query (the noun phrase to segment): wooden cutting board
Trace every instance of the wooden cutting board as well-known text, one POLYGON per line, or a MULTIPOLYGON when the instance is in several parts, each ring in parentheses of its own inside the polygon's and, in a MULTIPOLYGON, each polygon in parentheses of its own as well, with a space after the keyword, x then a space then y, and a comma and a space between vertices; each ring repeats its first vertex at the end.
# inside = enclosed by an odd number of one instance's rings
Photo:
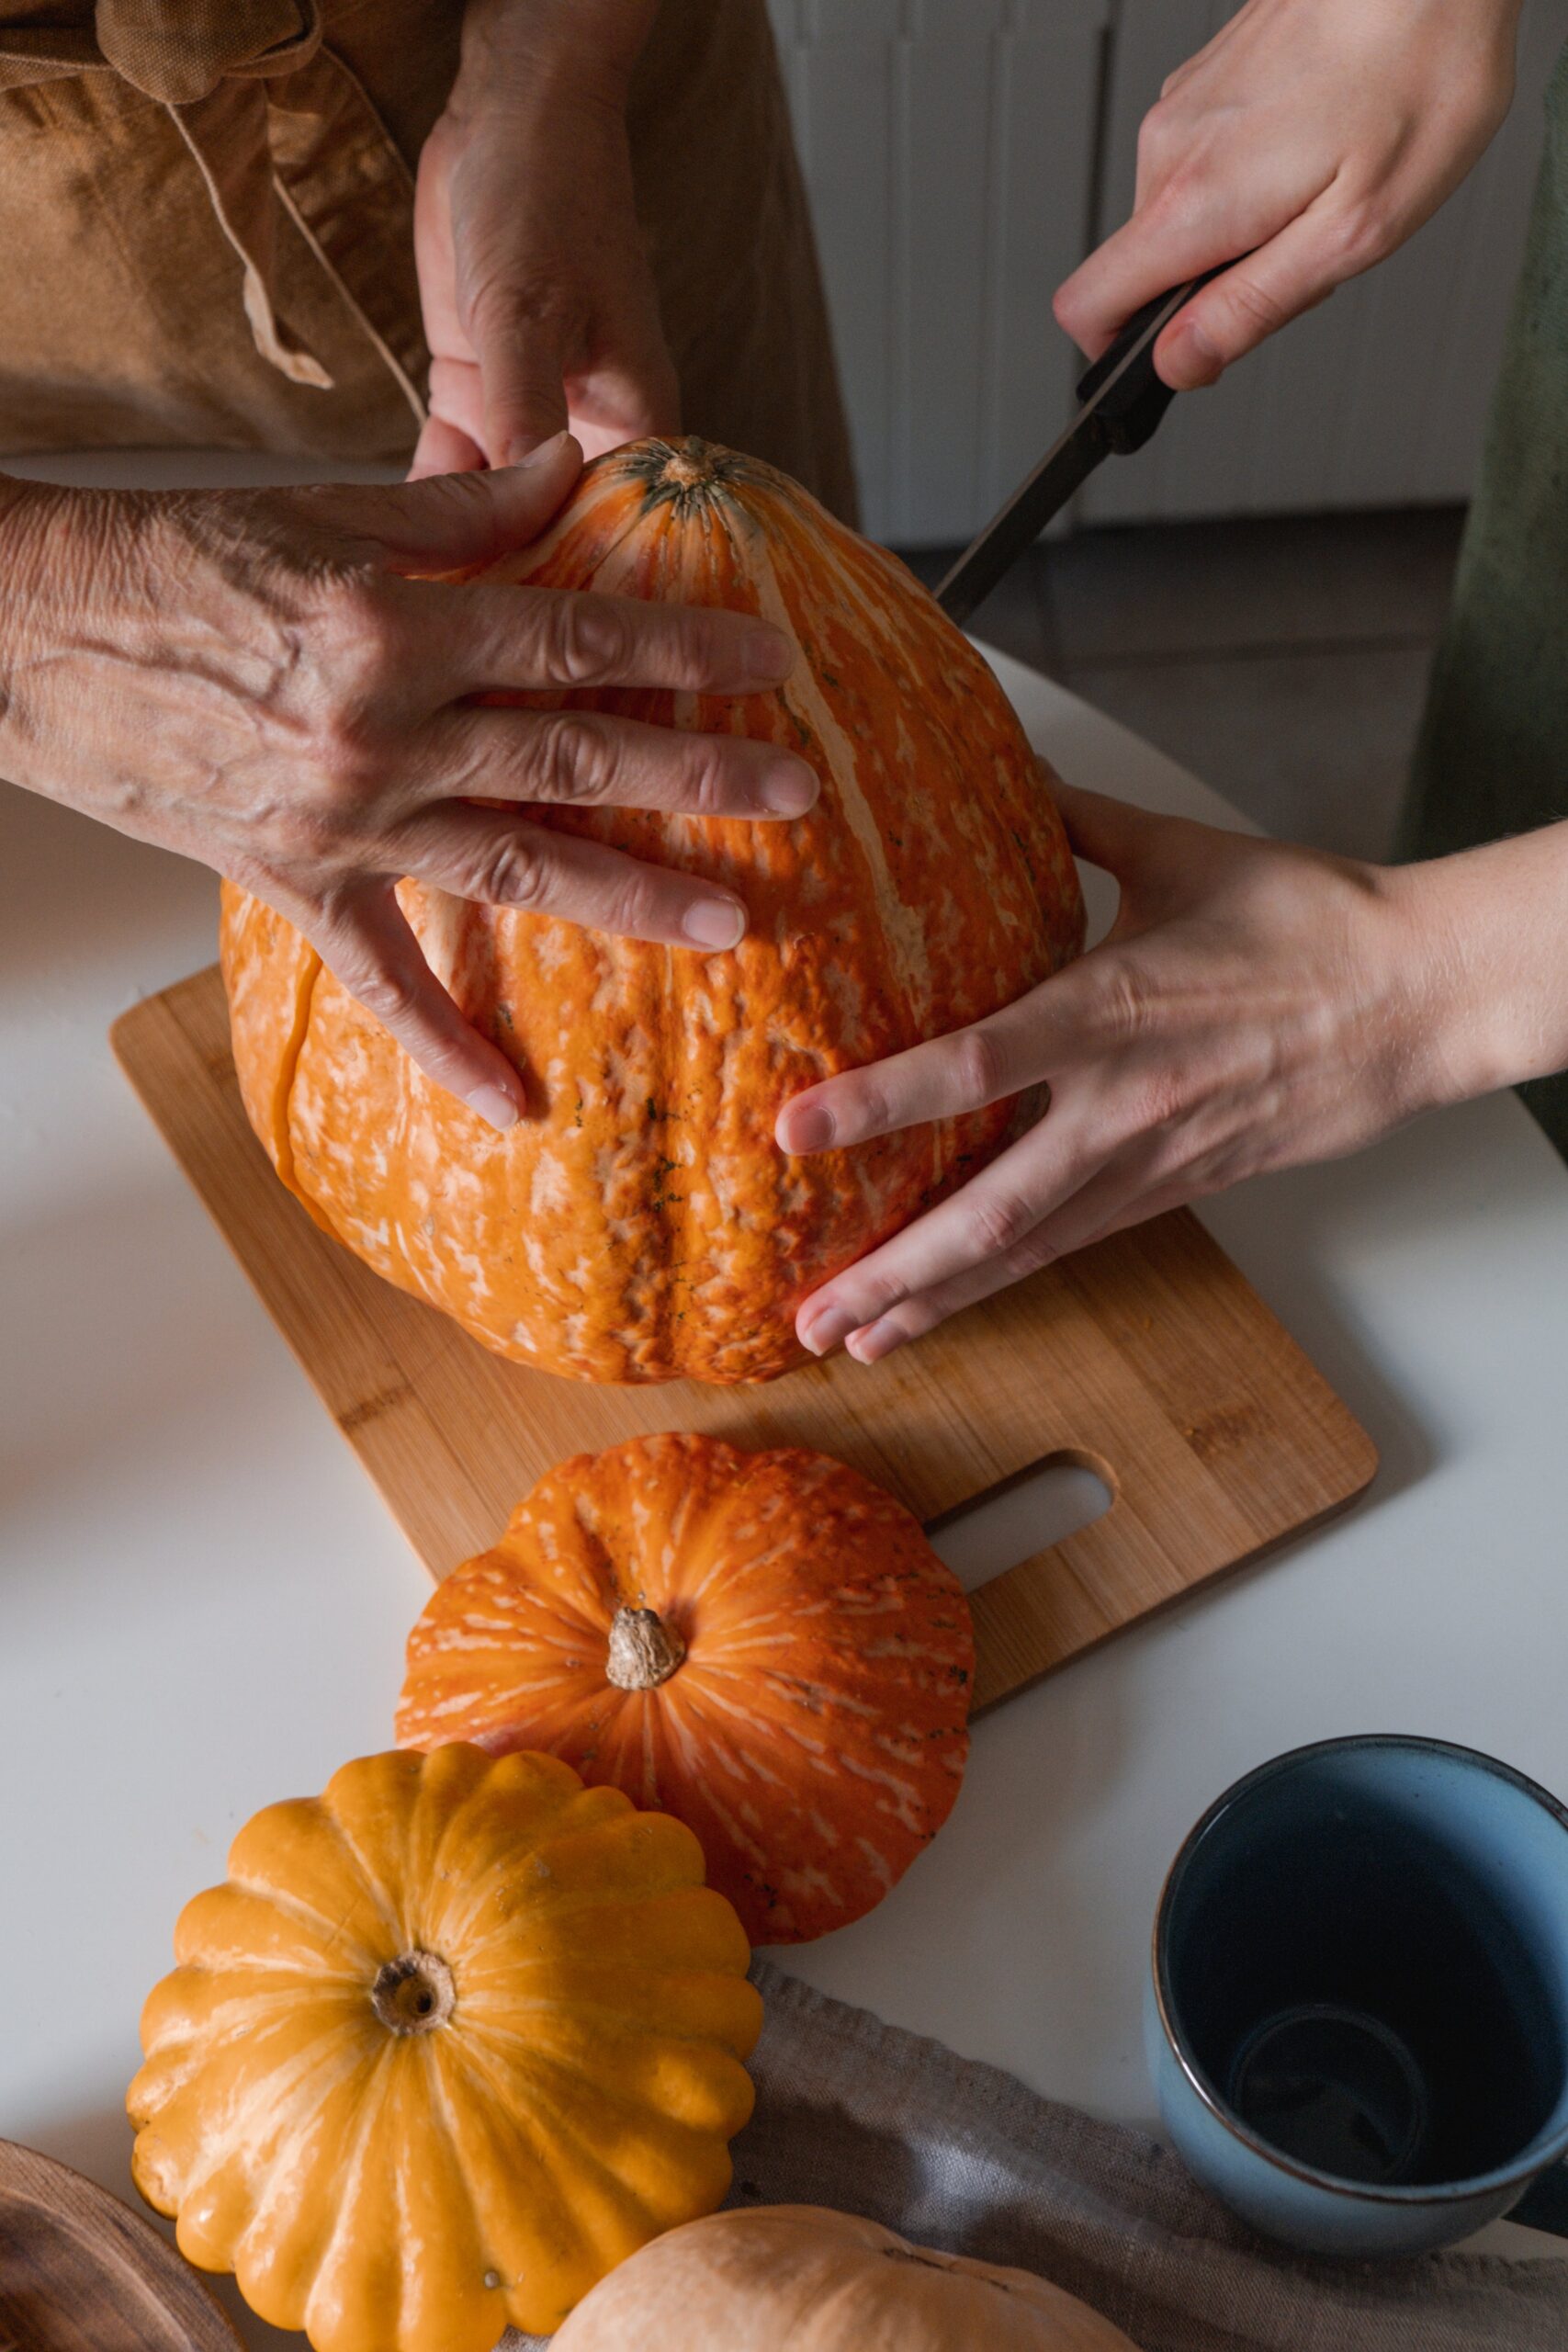
POLYGON ((435 1577, 495 1540, 515 1503, 559 1460, 647 1430, 710 1430, 742 1445, 808 1444, 851 1463, 893 1491, 930 1526, 1045 1463, 1072 1462, 1096 1470, 1113 1497, 1103 1517, 994 1578, 972 1595, 978 1650, 976 1708, 993 1705, 1091 1645, 1344 1507, 1368 1485, 1378 1461, 1371 1441, 1214 1242, 1185 1211, 1112 1238, 976 1307, 873 1368, 840 1355, 759 1387, 600 1386, 564 1380, 496 1359, 440 1314, 396 1290, 321 1234, 275 1176, 245 1119, 238 1094, 220 975, 215 966, 141 1003, 115 1023, 111 1041, 123 1068, 332 1413, 435 1577))
POLYGON ((0 2141, 0 2352, 241 2352, 240 2340, 197 2277, 166 2240, 130 2207, 76 2172, 17 2143, 0 2141))

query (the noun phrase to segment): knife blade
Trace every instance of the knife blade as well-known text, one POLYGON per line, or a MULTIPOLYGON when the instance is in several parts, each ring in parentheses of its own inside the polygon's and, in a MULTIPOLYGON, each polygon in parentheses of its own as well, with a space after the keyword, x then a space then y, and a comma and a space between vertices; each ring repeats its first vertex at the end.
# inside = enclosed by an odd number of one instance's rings
POLYGON ((1155 373, 1152 350, 1163 329, 1202 286, 1233 264, 1226 263, 1153 299, 1132 317, 1102 356, 1087 369, 1077 384, 1077 413, 1071 424, 951 568, 936 592, 937 600, 953 621, 962 626, 1027 547, 1110 453, 1127 454, 1143 447, 1156 429, 1175 394, 1155 373))

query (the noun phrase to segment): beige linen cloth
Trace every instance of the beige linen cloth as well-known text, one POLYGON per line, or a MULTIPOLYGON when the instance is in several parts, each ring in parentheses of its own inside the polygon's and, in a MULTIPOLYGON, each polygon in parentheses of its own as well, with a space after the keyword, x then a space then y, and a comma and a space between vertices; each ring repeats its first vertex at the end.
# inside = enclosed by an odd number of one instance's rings
MULTIPOLYGON (((0 0, 0 451, 133 445, 264 448, 323 458, 407 459, 423 416, 428 367, 412 254, 413 169, 456 72, 462 12, 459 0, 0 0)), ((853 513, 852 478, 815 253, 763 0, 664 0, 633 82, 629 116, 637 207, 682 391, 685 427, 781 464, 843 514, 853 513)))
MULTIPOLYGON (((734 2144, 736 2187, 730 2203, 812 2203, 865 2214, 917 2241, 1044 2275, 1113 2320, 1145 2352, 1563 2352, 1568 2344, 1568 2261, 1514 2261, 1455 2253, 1371 2266, 1295 2257, 1259 2240, 1200 2191, 1175 2157, 1145 2138, 1034 2095, 1014 2078, 824 1996, 763 1962, 751 1971, 767 2007, 763 2032, 750 2066, 759 2090, 755 2118, 734 2144)), ((507 2334, 503 2352, 521 2352, 547 2341, 507 2334)))

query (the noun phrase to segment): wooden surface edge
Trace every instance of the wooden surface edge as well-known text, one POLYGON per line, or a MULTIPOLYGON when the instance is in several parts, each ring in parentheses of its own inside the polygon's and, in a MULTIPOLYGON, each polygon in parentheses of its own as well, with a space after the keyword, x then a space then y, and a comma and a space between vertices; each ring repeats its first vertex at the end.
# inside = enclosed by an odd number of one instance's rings
MULTIPOLYGON (((978 1661, 972 1712, 977 1717, 1085 1652, 1333 1520, 1365 1491, 1379 1467, 1375 1442, 1259 1293, 1189 1209, 1166 1220, 1182 1233, 1179 1259, 1220 1287, 1247 1327, 1267 1326, 1292 1408, 1316 1433, 1318 1509, 1300 1513, 1301 1491, 1268 1494, 1263 1463, 1254 1485, 1243 1461, 1232 1464, 1230 1498, 1245 1505, 1233 1549, 1209 1567, 1162 1577, 1149 1561, 1149 1593, 1134 1611, 1117 1604, 1118 1552, 1137 1544, 1140 1523, 1163 1498, 1156 1460, 1117 1467, 1071 1446, 1043 1444, 1036 1461, 930 1517, 941 1524, 1055 1461, 1078 1459, 1096 1468, 1111 1491, 1111 1506, 1085 1528, 999 1572, 971 1593, 978 1661)), ((362 1403, 345 1415, 263 1277, 266 1234, 226 1219, 203 1176, 212 1116, 265 1166, 239 1100, 226 1053, 220 1068, 211 1024, 220 973, 214 964, 132 1005, 110 1024, 109 1042, 122 1070, 263 1306, 411 1545, 437 1579, 457 1562, 440 1565, 377 1467, 377 1453, 405 1446, 388 1405, 418 1414, 424 1443, 465 1492, 464 1468, 443 1427, 371 1316, 366 1329, 397 1379, 375 1396, 384 1418, 367 1438, 362 1403), (160 1086, 153 1078, 159 1033, 176 1034, 186 1073, 160 1086), (181 1115, 211 1091, 218 1099, 207 1119, 181 1115)), ((1157 1397, 1164 1367, 1146 1314, 1119 1336, 1120 1350, 1157 1397)), ((367 1312, 352 1294, 363 1270, 344 1256, 342 1308, 352 1320, 367 1312)), ((275 1179, 266 1216, 306 1213, 275 1179)), ((1200 1466, 1206 1461, 1201 1429, 1182 1431, 1200 1466)), ((1242 1447, 1257 1459, 1268 1413, 1242 1447)), ((1185 1289, 1171 1300, 1179 1316, 1193 1311, 1185 1289)), ((468 1546, 476 1551, 495 1539, 499 1527, 468 1546)), ((1076 1289, 1070 1260, 1062 1270, 1076 1289)))
MULTIPOLYGON (((95 2315, 80 2307, 83 2293, 103 2291, 104 2318, 141 2324, 126 2293, 130 2283, 179 2335, 182 2352, 241 2352, 241 2341, 206 2280, 130 2201, 58 2160, 17 2142, 0 2139, 0 2326, 6 2324, 3 2278, 7 2243, 16 2233, 6 2228, 6 2209, 37 2211, 62 2248, 83 2245, 101 2266, 101 2278, 85 2283, 73 2264, 61 2291, 72 2299, 60 2312, 73 2327, 72 2342, 86 2342, 83 2324, 95 2315)), ((49 2340, 28 2336, 17 2350, 38 2344, 41 2352, 49 2340)), ((28 2288, 36 2292, 39 2277, 35 2267, 29 2273, 28 2288)))
MULTIPOLYGON (((1364 1442, 1366 1457, 1357 1482, 1312 1517, 1263 1540, 1250 1551, 1221 1564, 1146 1607, 1134 1621, 1111 1620, 1045 1658, 1010 1668, 1000 1662, 1016 1653, 1018 1623, 1043 1609, 1043 1589, 1053 1573, 1074 1573, 1066 1555, 1077 1536, 1047 1547, 992 1577, 968 1595, 975 1633, 976 1668, 969 1718, 972 1723, 1078 1658, 1140 1625, 1156 1621, 1188 1600, 1264 1562, 1343 1516, 1368 1490, 1380 1466, 1379 1449, 1347 1408, 1347 1419, 1364 1442)), ((1103 1526, 1115 1508, 1115 1500, 1089 1527, 1103 1526)))

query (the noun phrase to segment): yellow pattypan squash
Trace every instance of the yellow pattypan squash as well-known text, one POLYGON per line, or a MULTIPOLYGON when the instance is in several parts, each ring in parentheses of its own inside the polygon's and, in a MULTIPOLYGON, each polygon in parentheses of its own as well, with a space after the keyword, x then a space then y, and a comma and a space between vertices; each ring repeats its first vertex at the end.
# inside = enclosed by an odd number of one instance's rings
POLYGON ((317 2352, 488 2352, 506 2326, 547 2333, 612 2267, 664 2229, 716 2208, 731 2178, 727 2142, 749 2117, 753 2092, 743 2064, 761 2024, 745 1938, 728 1901, 705 1885, 703 1858, 692 1831, 543 1755, 453 1747, 371 1757, 343 1767, 321 1797, 265 1808, 234 1839, 228 1881, 189 1902, 175 1930, 176 1969, 152 1990, 141 2018, 144 2062, 129 2092, 137 2186, 153 2208, 176 2218, 179 2247, 202 2268, 234 2271, 249 2304, 273 2325, 305 2329, 317 2352))

